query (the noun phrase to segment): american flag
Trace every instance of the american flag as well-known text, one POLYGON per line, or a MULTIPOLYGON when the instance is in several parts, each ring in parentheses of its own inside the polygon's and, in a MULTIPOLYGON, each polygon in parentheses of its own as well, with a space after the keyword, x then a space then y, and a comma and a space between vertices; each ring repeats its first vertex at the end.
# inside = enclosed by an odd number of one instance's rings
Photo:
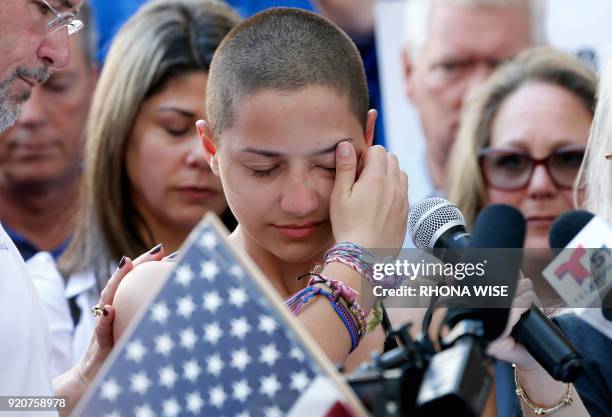
POLYGON ((362 413, 345 386, 337 381, 320 358, 305 346, 295 327, 288 326, 286 313, 278 309, 285 308, 254 280, 261 279, 230 250, 216 218, 207 217, 192 233, 181 251, 182 257, 155 298, 140 314, 115 349, 90 389, 72 416, 102 417, 205 416, 233 417, 328 416, 349 416, 362 413), (345 407, 346 401, 352 402, 352 406, 345 407))

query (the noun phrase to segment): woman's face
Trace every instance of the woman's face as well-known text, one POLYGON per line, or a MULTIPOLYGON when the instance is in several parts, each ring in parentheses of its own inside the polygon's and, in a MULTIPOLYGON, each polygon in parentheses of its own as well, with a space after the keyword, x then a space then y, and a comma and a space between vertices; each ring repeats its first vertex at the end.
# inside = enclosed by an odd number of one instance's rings
POLYGON ((143 102, 127 145, 126 167, 131 187, 131 197, 136 207, 153 230, 172 227, 182 231, 191 229, 200 221, 204 213, 211 209, 218 214, 222 213, 227 206, 219 178, 213 174, 205 160, 195 126, 195 121, 205 117, 204 101, 207 74, 203 72, 192 72, 169 80, 163 90, 143 102))
POLYGON ((235 110, 234 124, 222 132, 218 150, 213 162, 221 177, 229 204, 239 223, 247 245, 252 243, 286 262, 310 261, 334 242, 329 217, 330 199, 335 177, 335 148, 340 141, 351 141, 359 156, 366 148, 366 142, 371 145, 375 112, 369 112, 367 134, 349 107, 348 99, 325 87, 309 87, 296 92, 259 91, 242 100, 235 110))
MULTIPOLYGON (((500 107, 493 121, 490 147, 521 151, 533 159, 543 159, 561 150, 583 150, 587 142, 593 115, 578 97, 564 88, 544 82, 533 82, 524 85, 507 97, 500 107)), ((581 161, 575 152, 555 157, 549 166, 557 172, 554 179, 543 164, 535 166, 531 176, 524 187, 512 191, 504 190, 488 185, 488 199, 490 204, 502 203, 511 205, 521 210, 527 221, 527 233, 525 247, 535 248, 548 247, 548 235, 551 224, 558 215, 573 208, 573 196, 571 188, 559 186, 560 181, 567 183, 575 178, 581 161)), ((514 164, 511 169, 518 167, 516 160, 508 159, 506 163, 514 164)))

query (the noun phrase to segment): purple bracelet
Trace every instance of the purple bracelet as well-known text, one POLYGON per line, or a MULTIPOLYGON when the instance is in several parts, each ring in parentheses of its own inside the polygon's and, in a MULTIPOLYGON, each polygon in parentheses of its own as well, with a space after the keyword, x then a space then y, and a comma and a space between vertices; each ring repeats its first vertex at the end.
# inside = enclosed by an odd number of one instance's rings
POLYGON ((361 340, 361 336, 356 324, 352 318, 352 315, 343 304, 339 302, 336 296, 320 287, 309 286, 296 294, 287 301, 286 304, 295 316, 301 312, 302 307, 305 305, 316 296, 319 295, 325 296, 336 313, 340 318, 348 331, 351 339, 351 348, 349 353, 355 350, 361 340))

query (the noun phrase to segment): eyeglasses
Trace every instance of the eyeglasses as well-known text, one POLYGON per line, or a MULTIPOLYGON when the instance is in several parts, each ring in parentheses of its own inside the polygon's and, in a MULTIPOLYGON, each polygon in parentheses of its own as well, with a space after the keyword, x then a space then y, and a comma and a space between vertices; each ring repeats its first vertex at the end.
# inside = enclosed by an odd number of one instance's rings
POLYGON ((485 181, 489 187, 505 191, 517 191, 527 187, 532 177, 535 167, 543 165, 546 169, 549 176, 557 187, 563 189, 571 189, 580 168, 585 152, 585 147, 569 146, 557 149, 545 158, 539 159, 532 158, 526 151, 506 148, 482 148, 479 153, 479 165, 485 181))
POLYGON ((66 27, 69 37, 77 33, 82 29, 84 25, 82 21, 77 19, 74 13, 68 12, 60 12, 45 0, 38 0, 34 3, 38 6, 36 13, 38 13, 37 19, 42 20, 46 20, 46 30, 47 34, 53 33, 66 27), (49 16, 51 14, 54 16, 49 16))

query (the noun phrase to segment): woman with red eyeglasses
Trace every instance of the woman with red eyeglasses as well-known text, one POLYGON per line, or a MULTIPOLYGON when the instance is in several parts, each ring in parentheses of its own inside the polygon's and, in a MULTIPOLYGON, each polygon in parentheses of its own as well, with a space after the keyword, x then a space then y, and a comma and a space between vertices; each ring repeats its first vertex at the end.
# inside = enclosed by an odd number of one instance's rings
MULTIPOLYGON (((575 207, 575 199, 583 200, 584 190, 573 191, 584 156, 596 105, 597 76, 588 66, 573 56, 548 48, 537 48, 524 52, 495 71, 487 82, 470 96, 464 106, 459 134, 451 154, 449 169, 449 197, 461 210, 470 226, 482 208, 490 204, 508 204, 520 210, 528 223, 522 272, 533 280, 533 290, 544 307, 557 307, 559 298, 539 274, 552 258, 548 243, 549 229, 557 216, 575 207)), ((592 417, 607 415, 606 396, 591 376, 582 378, 573 385, 565 385, 553 380, 536 365, 531 373, 512 369, 508 363, 498 362, 495 368, 498 410, 505 410, 503 415, 518 415, 517 407, 521 407, 524 415, 537 414, 538 406, 556 413, 564 407, 564 392, 574 388, 592 417)), ((552 308, 544 311, 555 316, 558 325, 576 317, 569 309, 552 308)), ((574 342, 587 332, 582 328, 579 332, 562 326, 564 334, 574 342)), ((488 352, 495 357, 513 361, 512 355, 505 355, 501 345, 496 345, 488 352)), ((589 363, 596 359, 592 352, 577 346, 589 363)))
POLYGON ((547 48, 537 48, 523 53, 514 60, 497 70, 483 87, 470 97, 465 106, 458 139, 452 153, 449 169, 449 198, 459 206, 469 225, 484 206, 499 203, 508 204, 521 210, 527 222, 526 248, 547 248, 549 230, 557 215, 574 208, 573 186, 581 165, 589 135, 596 100, 597 76, 588 66, 572 56, 547 48))

